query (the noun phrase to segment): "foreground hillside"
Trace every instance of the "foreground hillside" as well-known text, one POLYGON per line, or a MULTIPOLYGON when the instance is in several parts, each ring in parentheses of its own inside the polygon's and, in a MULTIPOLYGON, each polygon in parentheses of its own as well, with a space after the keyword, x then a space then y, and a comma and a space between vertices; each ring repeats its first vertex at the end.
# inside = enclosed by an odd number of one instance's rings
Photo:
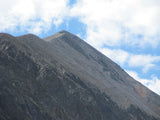
POLYGON ((66 31, 62 31, 43 40, 36 36, 31 34, 17 37, 14 37, 8 34, 2 33, 0 35, 0 120, 160 120, 160 96, 152 92, 131 77, 122 69, 118 65, 76 36, 66 31))

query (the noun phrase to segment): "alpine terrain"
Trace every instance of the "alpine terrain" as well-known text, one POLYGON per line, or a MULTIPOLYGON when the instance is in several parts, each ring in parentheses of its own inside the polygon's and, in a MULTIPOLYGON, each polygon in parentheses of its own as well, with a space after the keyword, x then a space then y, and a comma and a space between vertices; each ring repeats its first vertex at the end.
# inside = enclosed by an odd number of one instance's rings
POLYGON ((24 36, 15 37, 5 33, 0 33, 0 120, 160 120, 160 96, 154 93, 135 80, 130 76, 118 65, 78 37, 66 31, 62 31, 43 39, 42 39, 32 34, 22 35, 24 36))

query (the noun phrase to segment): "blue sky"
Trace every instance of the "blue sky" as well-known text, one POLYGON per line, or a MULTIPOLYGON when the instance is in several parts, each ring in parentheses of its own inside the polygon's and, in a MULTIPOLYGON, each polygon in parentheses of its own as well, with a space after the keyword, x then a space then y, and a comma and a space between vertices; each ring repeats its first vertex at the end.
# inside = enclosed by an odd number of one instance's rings
POLYGON ((62 30, 66 30, 80 37, 117 63, 133 77, 140 82, 149 88, 153 91, 160 95, 160 73, 159 75, 160 67, 160 21, 160 0, 93 0, 28 0, 4 0, 6 1, 0 0, 0 17, 1 15, 0 24, 0 32, 4 32, 9 33, 15 36, 31 33, 35 34, 42 38, 49 36, 57 32, 62 30))

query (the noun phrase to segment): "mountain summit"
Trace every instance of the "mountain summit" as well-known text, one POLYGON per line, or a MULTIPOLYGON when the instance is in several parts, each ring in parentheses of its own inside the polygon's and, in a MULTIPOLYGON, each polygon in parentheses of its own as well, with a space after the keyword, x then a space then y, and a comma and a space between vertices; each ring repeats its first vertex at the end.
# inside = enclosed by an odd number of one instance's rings
POLYGON ((5 33, 0 33, 0 108, 0 120, 160 120, 160 96, 159 96, 148 89, 128 75, 124 70, 110 59, 76 36, 66 31, 62 31, 43 39, 31 34, 15 37, 5 33))

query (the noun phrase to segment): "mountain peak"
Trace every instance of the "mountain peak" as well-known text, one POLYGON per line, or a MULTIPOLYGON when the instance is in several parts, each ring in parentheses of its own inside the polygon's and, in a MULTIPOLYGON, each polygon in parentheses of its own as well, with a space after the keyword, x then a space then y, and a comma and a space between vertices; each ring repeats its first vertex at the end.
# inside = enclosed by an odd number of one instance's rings
POLYGON ((76 36, 71 33, 67 31, 63 30, 59 32, 54 35, 58 37, 63 36, 76 36))
POLYGON ((64 30, 61 31, 55 34, 48 37, 44 38, 45 41, 52 41, 53 39, 65 37, 78 37, 69 32, 64 30))
POLYGON ((65 30, 63 30, 57 33, 62 33, 66 34, 70 33, 71 35, 71 33, 65 30))

